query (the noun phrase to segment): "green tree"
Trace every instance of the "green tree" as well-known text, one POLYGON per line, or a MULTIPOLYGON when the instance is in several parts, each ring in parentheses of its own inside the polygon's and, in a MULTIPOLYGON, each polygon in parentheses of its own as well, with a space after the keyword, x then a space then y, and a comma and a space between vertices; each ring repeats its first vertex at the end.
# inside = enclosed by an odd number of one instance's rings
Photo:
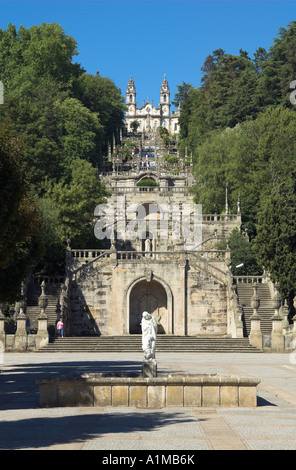
POLYGON ((0 131, 0 200, 1 204, 0 219, 0 302, 12 302, 20 293, 20 287, 23 280, 28 274, 40 254, 41 248, 39 233, 40 225, 40 218, 32 197, 25 173, 22 169, 22 162, 24 151, 24 144, 16 135, 8 124, 2 124, 0 131))
POLYGON ((140 125, 138 121, 137 120, 133 120, 135 121, 132 121, 131 125, 133 133, 135 134, 136 133, 139 126, 140 125))
POLYGON ((103 132, 105 143, 112 141, 114 135, 116 135, 119 129, 123 128, 124 113, 125 109, 124 100, 121 91, 109 77, 102 77, 98 71, 96 75, 84 74, 80 76, 75 89, 76 97, 91 111, 98 114, 98 116, 100 123, 103 127, 103 132))
POLYGON ((65 33, 61 26, 55 23, 44 24, 28 28, 20 27, 18 31, 11 23, 6 30, 0 30, 0 76, 4 84, 5 92, 5 104, 0 107, 0 120, 9 119, 20 136, 26 140, 26 157, 23 164, 28 176, 36 191, 40 192, 43 180, 47 177, 55 182, 69 176, 66 171, 68 163, 75 158, 83 158, 95 164, 99 164, 100 154, 117 130, 123 126, 124 102, 121 92, 109 78, 86 74, 83 68, 72 60, 78 53, 76 40, 65 33))
POLYGON ((177 90, 178 90, 174 97, 174 99, 172 102, 173 105, 177 107, 181 106, 188 97, 192 89, 192 85, 191 83, 187 83, 183 81, 182 84, 183 85, 177 85, 177 90))
POLYGON ((225 208, 225 189, 227 181, 230 186, 229 197, 230 209, 235 212, 238 197, 240 193, 243 224, 248 227, 251 239, 255 236, 258 213, 261 197, 270 193, 272 187, 273 175, 277 174, 280 181, 284 181, 287 175, 295 165, 296 143, 294 132, 296 121, 295 113, 291 110, 279 107, 269 109, 258 115, 257 119, 245 122, 232 129, 218 130, 210 132, 206 140, 196 147, 194 154, 194 172, 196 181, 193 190, 197 202, 202 203, 204 212, 223 212, 225 208))
POLYGON ((257 233, 254 245, 259 261, 265 268, 270 275, 273 281, 279 283, 281 292, 284 298, 288 299, 290 307, 296 292, 296 201, 295 172, 285 183, 275 181, 272 192, 262 200, 260 211, 258 216, 257 233))
POLYGON ((74 98, 68 98, 64 100, 55 102, 53 111, 56 118, 59 145, 61 149, 62 159, 65 170, 74 159, 83 159, 95 163, 98 157, 99 148, 102 144, 103 136, 103 127, 99 121, 98 115, 87 108, 78 100, 74 98))
POLYGON ((296 21, 291 21, 286 28, 280 27, 278 33, 278 37, 274 39, 274 43, 270 48, 267 59, 262 62, 262 71, 258 81, 257 93, 262 107, 281 104, 287 107, 291 107, 289 96, 290 93, 289 86, 292 80, 295 80, 296 74, 296 21))
POLYGON ((94 235, 93 215, 96 206, 105 201, 105 197, 109 194, 104 187, 98 180, 96 171, 90 163, 81 159, 76 159, 71 162, 70 166, 71 174, 71 178, 69 183, 61 182, 55 184, 49 181, 45 185, 46 191, 44 198, 50 200, 43 202, 44 207, 51 207, 53 221, 58 220, 58 229, 53 226, 54 234, 54 240, 59 239, 64 245, 69 238, 75 246, 86 247, 97 246, 97 241, 94 235))
POLYGON ((231 256, 232 274, 235 276, 246 275, 253 276, 258 275, 262 275, 263 273, 262 267, 259 266, 257 262, 257 258, 252 245, 245 236, 241 234, 239 230, 236 227, 231 233, 229 237, 229 247, 231 251, 231 256), (244 266, 237 268, 241 263, 244 266))

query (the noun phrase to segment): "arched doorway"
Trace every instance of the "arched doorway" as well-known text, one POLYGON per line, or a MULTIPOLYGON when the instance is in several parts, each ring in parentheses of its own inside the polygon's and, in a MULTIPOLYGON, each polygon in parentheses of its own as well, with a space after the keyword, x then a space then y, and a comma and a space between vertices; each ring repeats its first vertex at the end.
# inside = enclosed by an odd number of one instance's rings
POLYGON ((170 328, 169 325, 168 302, 166 290, 161 283, 153 279, 149 281, 143 279, 136 283, 132 288, 129 295, 129 334, 141 334, 141 320, 143 311, 147 311, 152 314, 156 318, 158 325, 158 334, 163 334, 168 333, 170 328))

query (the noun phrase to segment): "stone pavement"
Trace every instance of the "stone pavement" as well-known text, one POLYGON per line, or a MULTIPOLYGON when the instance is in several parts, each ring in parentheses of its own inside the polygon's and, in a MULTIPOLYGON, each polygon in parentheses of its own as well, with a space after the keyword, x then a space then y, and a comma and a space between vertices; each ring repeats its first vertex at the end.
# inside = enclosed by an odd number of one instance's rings
MULTIPOLYGON (((65 450, 90 450, 113 451, 113 459, 120 452, 126 456, 136 451, 167 451, 165 455, 183 454, 203 450, 296 450, 296 367, 294 355, 286 354, 242 353, 201 353, 157 354, 158 370, 164 372, 217 373, 259 377, 261 381, 258 387, 258 406, 254 408, 169 408, 158 409, 118 408, 103 407, 99 408, 39 408, 37 378, 50 377, 77 372, 141 372, 142 354, 95 354, 19 353, 4 353, 0 376, 0 449, 65 450)), ((145 453, 136 453, 138 459, 144 460, 145 453)), ((101 458, 105 458, 111 452, 104 452, 101 458)), ((136 463, 124 461, 130 467, 136 463)))

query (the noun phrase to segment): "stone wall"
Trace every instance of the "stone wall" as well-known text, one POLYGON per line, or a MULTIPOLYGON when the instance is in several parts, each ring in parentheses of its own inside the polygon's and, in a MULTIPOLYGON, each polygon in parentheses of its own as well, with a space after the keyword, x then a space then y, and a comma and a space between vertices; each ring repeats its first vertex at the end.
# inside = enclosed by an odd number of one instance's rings
POLYGON ((108 376, 104 374, 79 374, 75 376, 37 379, 37 383, 39 387, 39 407, 78 406, 126 406, 148 408, 181 407, 257 407, 257 386, 261 381, 255 377, 240 377, 217 375, 174 375, 160 376, 153 378, 145 378, 137 376, 119 377, 115 374, 108 376))
MULTIPOLYGON (((141 332, 140 327, 141 314, 143 310, 151 310, 158 321, 160 333, 180 335, 227 335, 227 296, 226 275, 213 264, 195 255, 192 259, 184 253, 175 254, 165 253, 160 253, 148 255, 136 253, 135 259, 127 259, 115 252, 108 258, 102 257, 81 267, 73 277, 70 300, 71 304, 70 335, 87 335, 91 334, 116 335, 121 335, 141 332)), ((225 269, 225 260, 215 260, 216 264, 225 269)), ((77 262, 75 266, 77 271, 77 262)))

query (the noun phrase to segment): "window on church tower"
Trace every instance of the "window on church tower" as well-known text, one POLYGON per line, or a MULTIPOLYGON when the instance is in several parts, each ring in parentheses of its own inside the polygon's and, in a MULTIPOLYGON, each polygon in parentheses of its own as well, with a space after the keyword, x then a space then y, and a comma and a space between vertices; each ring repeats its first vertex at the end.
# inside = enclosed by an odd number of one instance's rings
POLYGON ((130 98, 130 102, 132 102, 132 95, 130 95, 129 100, 130 98))
POLYGON ((163 99, 164 97, 164 102, 166 102, 167 98, 167 96, 165 94, 164 96, 163 99))

